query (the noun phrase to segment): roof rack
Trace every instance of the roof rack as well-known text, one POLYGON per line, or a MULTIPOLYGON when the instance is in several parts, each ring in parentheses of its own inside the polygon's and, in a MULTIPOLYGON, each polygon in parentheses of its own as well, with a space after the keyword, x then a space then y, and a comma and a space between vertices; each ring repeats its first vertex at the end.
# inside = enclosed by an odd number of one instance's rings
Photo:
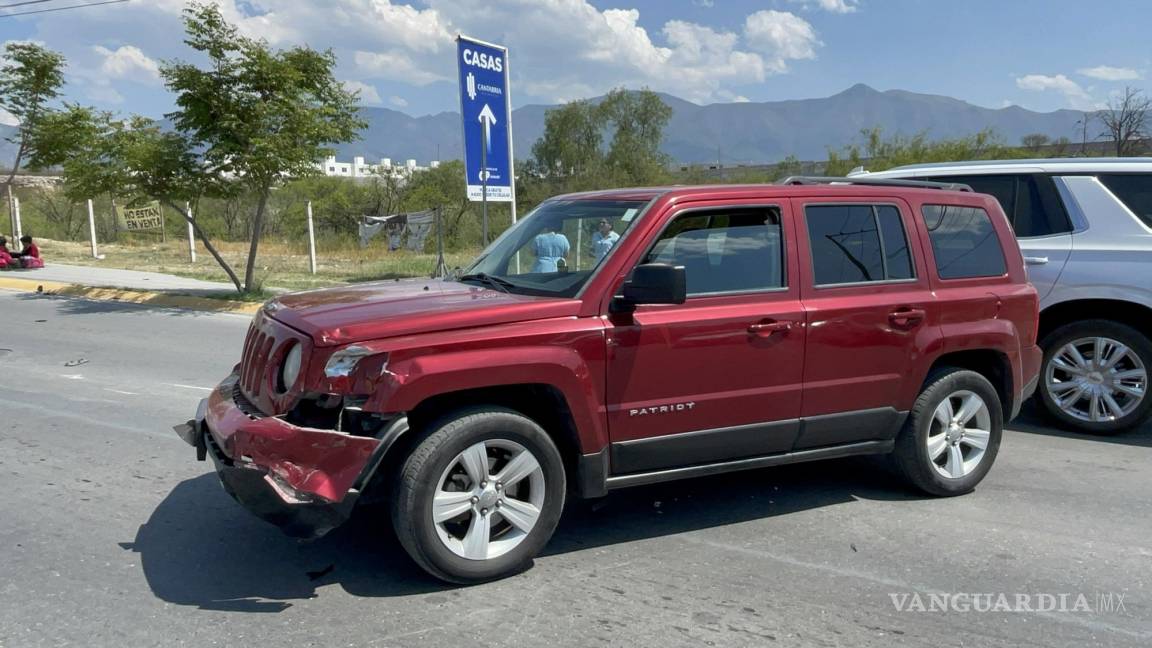
POLYGON ((973 190, 969 185, 961 183, 924 181, 900 179, 870 178, 865 176, 845 177, 796 176, 789 176, 777 183, 783 185, 849 184, 856 185, 889 186, 924 188, 930 188, 934 189, 972 192, 973 190))

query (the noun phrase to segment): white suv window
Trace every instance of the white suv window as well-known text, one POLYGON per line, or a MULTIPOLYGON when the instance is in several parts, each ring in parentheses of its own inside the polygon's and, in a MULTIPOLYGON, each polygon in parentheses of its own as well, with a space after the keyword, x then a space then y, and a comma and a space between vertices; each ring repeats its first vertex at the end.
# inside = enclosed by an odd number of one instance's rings
POLYGON ((1050 177, 1027 174, 947 176, 929 178, 936 181, 957 182, 969 185, 974 191, 991 195, 997 199, 1013 226, 1016 236, 1023 238, 1045 236, 1069 232, 1073 229, 1050 177))
POLYGON ((1152 174, 1101 174, 1096 177, 1103 184, 1135 215, 1149 227, 1152 227, 1152 174))

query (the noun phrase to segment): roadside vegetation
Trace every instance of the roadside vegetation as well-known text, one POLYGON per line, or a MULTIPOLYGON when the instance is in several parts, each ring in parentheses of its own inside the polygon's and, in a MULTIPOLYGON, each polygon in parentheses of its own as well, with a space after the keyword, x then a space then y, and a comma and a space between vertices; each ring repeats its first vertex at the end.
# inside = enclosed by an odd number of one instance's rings
MULTIPOLYGON (((20 200, 24 231, 37 237, 48 261, 156 271, 232 283, 238 293, 261 293, 266 286, 293 289, 433 273, 438 237, 428 236, 422 251, 389 251, 385 235, 360 248, 357 225, 363 217, 439 208, 448 268, 463 265, 480 250, 480 207, 465 198, 463 163, 452 160, 428 171, 357 179, 324 177, 315 163, 329 153, 332 144, 356 140, 363 125, 355 108, 359 98, 336 81, 334 54, 305 47, 274 51, 266 42, 242 37, 213 4, 190 3, 185 12, 186 42, 198 54, 196 63, 167 61, 160 72, 178 108, 163 121, 132 115, 119 115, 60 100, 66 60, 39 44, 7 43, 0 71, 0 106, 19 118, 18 154, 0 180, 20 200), (164 230, 130 233, 117 230, 113 206, 139 204, 152 200, 162 203, 164 230), (56 171, 64 177, 59 185, 13 186, 16 173, 56 171), (309 273, 306 212, 311 201, 318 248, 318 273, 309 273), (101 259, 91 258, 86 200, 92 199, 101 259), (189 259, 187 233, 189 221, 196 232, 198 261, 189 259)), ((843 175, 860 166, 875 172, 903 164, 960 160, 1066 156, 1087 154, 1086 144, 1034 133, 1011 145, 991 129, 945 141, 866 128, 854 144, 829 152, 824 160, 801 161, 792 155, 773 165, 727 168, 712 165, 677 166, 659 150, 672 111, 655 92, 618 89, 597 100, 574 101, 547 112, 544 132, 517 170, 518 212, 523 215, 549 196, 575 191, 645 185, 707 183, 767 183, 792 175, 843 175)), ((1083 136, 1113 142, 1115 155, 1139 155, 1147 149, 1149 99, 1131 87, 1105 110, 1083 115, 1083 136)), ((494 202, 488 206, 492 229, 497 235, 512 222, 508 205, 494 202)))

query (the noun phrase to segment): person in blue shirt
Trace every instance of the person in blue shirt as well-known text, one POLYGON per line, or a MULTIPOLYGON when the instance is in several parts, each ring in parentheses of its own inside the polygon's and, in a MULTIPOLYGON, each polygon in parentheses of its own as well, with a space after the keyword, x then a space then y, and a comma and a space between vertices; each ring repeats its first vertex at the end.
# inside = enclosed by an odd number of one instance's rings
POLYGON ((537 258, 530 272, 537 273, 557 272, 571 246, 566 236, 547 227, 542 233, 536 236, 533 243, 533 250, 537 258))
POLYGON ((619 238, 619 234, 613 231, 613 226, 611 222, 606 219, 601 219, 597 225, 597 231, 593 233, 590 251, 591 255, 596 261, 600 261, 610 250, 619 238))

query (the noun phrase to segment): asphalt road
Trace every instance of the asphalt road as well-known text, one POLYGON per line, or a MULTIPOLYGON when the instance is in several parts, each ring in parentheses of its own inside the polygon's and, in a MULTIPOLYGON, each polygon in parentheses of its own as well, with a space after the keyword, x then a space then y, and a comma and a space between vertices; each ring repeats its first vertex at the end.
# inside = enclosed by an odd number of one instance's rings
POLYGON ((623 491, 600 502, 571 504, 546 554, 524 575, 472 588, 449 587, 430 579, 409 562, 378 513, 368 511, 318 542, 296 542, 243 511, 224 494, 208 468, 170 430, 236 361, 247 321, 241 318, 0 292, 0 647, 51 646, 596 646, 1077 646, 1147 646, 1152 644, 1152 428, 1112 439, 1085 438, 1024 423, 1011 426, 994 471, 974 494, 946 500, 920 497, 904 488, 871 459, 857 459, 787 467, 623 491), (1093 611, 1008 612, 898 611, 895 601, 959 593, 1050 595, 1084 594, 1093 611), (1113 594, 1112 611, 1100 609, 1100 594, 1113 594))

